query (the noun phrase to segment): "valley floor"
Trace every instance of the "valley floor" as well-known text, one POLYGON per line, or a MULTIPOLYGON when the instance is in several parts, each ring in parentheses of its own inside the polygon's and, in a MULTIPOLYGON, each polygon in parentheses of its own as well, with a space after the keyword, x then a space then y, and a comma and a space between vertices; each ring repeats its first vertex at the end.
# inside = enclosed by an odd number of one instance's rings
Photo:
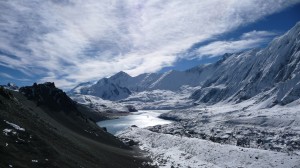
POLYGON ((280 106, 275 106, 271 108, 265 108, 263 103, 258 104, 251 100, 238 104, 224 104, 220 103, 212 106, 208 106, 196 107, 184 110, 175 110, 164 114, 160 117, 177 121, 171 124, 154 126, 146 129, 136 128, 130 128, 118 134, 119 137, 131 139, 139 143, 140 148, 147 151, 149 156, 154 160, 154 164, 159 165, 159 167, 247 167, 283 167, 281 168, 291 167, 296 168, 300 167, 300 106, 298 101, 284 107, 280 106))

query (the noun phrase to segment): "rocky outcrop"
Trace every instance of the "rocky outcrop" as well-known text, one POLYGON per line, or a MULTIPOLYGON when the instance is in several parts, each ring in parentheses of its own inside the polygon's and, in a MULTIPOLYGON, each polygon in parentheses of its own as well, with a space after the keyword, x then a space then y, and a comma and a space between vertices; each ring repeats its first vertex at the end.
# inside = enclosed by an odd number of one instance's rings
POLYGON ((12 99, 13 97, 14 96, 10 93, 12 92, 10 92, 4 88, 5 87, 0 86, 0 95, 8 99, 12 99))
POLYGON ((56 88, 54 83, 48 82, 47 82, 43 84, 38 84, 34 83, 33 86, 30 86, 22 87, 18 90, 29 99, 37 102, 37 106, 43 105, 46 106, 52 110, 63 111, 67 113, 73 112, 77 112, 76 102, 75 102, 70 98, 60 89, 56 88))

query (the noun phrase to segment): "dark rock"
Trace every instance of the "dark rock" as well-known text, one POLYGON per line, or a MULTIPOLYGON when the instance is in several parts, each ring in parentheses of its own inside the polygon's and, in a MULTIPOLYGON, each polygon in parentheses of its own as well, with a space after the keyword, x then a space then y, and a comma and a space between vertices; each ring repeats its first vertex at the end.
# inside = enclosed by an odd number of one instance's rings
POLYGON ((135 145, 135 142, 133 140, 129 140, 128 145, 131 146, 135 145))
POLYGON ((245 138, 240 138, 242 139, 237 139, 237 143, 236 144, 237 146, 248 147, 250 146, 250 140, 249 140, 245 138))
POLYGON ((194 130, 188 130, 187 133, 190 134, 196 134, 194 130))
POLYGON ((139 143, 137 142, 136 142, 130 139, 126 138, 122 138, 123 143, 127 145, 127 146, 131 146, 136 145, 139 143))
POLYGON ((257 139, 256 143, 260 145, 261 144, 263 144, 263 141, 261 139, 257 139))
POLYGON ((34 83, 33 86, 31 86, 21 87, 19 90, 22 94, 28 98, 28 99, 36 101, 37 105, 37 106, 44 105, 53 110, 59 111, 63 111, 67 113, 73 112, 77 112, 77 115, 80 115, 77 109, 76 104, 73 100, 66 95, 66 93, 59 89, 55 87, 55 83, 47 82, 43 84, 38 84, 34 83))
POLYGON ((13 99, 13 97, 12 93, 8 90, 1 86, 0 89, 0 95, 1 95, 6 98, 9 99, 13 99))
POLYGON ((218 143, 222 143, 222 138, 218 137, 213 137, 213 136, 209 138, 210 141, 218 143))
POLYGON ((138 110, 132 105, 126 105, 125 107, 127 108, 129 112, 137 112, 138 110))

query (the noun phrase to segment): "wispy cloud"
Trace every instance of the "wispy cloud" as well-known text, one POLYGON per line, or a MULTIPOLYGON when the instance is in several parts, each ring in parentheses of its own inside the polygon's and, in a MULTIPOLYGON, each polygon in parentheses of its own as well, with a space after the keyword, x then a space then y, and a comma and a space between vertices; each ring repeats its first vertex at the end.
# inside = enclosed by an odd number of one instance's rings
POLYGON ((2 72, 0 72, 0 77, 5 78, 9 80, 14 80, 24 82, 30 82, 30 79, 22 78, 17 78, 9 74, 2 72))
POLYGON ((244 33, 238 40, 224 41, 215 41, 208 44, 199 48, 196 52, 198 57, 204 57, 206 56, 211 57, 218 56, 222 55, 226 53, 234 53, 246 50, 247 49, 255 48, 259 47, 267 42, 273 37, 278 34, 273 32, 263 31, 250 31, 252 32, 244 33))
MULTIPOLYGON (((25 73, 42 76, 41 81, 51 80, 61 87, 70 87, 80 82, 97 79, 101 77, 108 76, 120 70, 125 70, 133 75, 145 72, 154 72, 165 66, 172 65, 178 58, 177 53, 185 51, 195 43, 208 40, 216 36, 233 30, 239 27, 256 21, 268 15, 279 11, 300 1, 298 0, 270 0, 266 1, 256 0, 249 1, 231 0, 203 0, 199 1, 189 0, 185 1, 179 0, 130 0, 126 1, 118 0, 64 0, 60 1, 56 0, 34 0, 24 1, 13 0, 0 2, 0 52, 0 65, 21 70, 25 73), (8 56, 13 54, 15 57, 8 56)), ((250 42, 247 34, 240 39, 251 44, 256 42, 250 42)))
POLYGON ((5 78, 14 79, 13 76, 10 75, 6 73, 0 72, 0 76, 5 78))

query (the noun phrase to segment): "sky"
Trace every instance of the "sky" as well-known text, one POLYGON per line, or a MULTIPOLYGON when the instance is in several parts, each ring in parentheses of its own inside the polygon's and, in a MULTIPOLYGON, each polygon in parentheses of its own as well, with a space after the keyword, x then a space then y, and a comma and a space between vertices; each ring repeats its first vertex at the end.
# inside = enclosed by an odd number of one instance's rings
POLYGON ((120 71, 124 71, 133 76, 144 73, 163 72, 170 70, 184 70, 202 64, 216 62, 224 53, 232 53, 266 46, 275 37, 281 35, 294 26, 300 19, 300 0, 203 0, 199 1, 193 0, 42 0, 1 0, 0 8, 0 84, 12 82, 20 86, 30 85, 34 82, 42 83, 46 81, 55 82, 56 86, 67 90, 82 82, 95 81, 112 75, 120 71))

